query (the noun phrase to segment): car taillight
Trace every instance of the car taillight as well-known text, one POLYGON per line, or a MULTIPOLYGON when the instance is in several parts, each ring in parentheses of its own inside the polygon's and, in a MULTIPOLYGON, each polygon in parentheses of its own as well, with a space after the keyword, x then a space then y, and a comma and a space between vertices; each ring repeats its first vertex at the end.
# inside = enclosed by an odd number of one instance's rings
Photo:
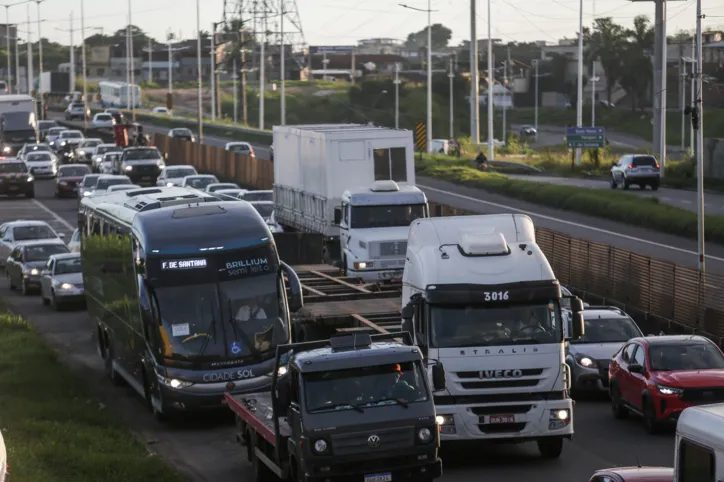
POLYGON ((655 168, 658 169, 660 169, 660 165, 657 163, 656 165, 655 163, 655 168))
POLYGON ((632 164, 631 163, 628 167, 628 169, 633 169, 635 166, 632 164))

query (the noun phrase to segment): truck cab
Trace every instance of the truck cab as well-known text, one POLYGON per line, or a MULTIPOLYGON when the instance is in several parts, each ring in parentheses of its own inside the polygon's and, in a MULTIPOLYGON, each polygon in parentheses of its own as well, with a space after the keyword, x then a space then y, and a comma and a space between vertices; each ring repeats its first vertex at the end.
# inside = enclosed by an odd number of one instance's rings
POLYGON ((376 181, 371 186, 348 190, 343 193, 341 206, 335 213, 335 221, 340 227, 341 264, 347 275, 361 278, 365 281, 372 282, 401 279, 405 264, 409 226, 414 220, 429 217, 426 195, 417 187, 392 181, 376 181))
MULTIPOLYGON (((564 335, 561 308, 561 288, 545 256, 535 242, 535 230, 530 218, 517 213, 420 219, 410 226, 401 302, 403 319, 402 330, 410 333, 426 358, 440 361, 448 374, 447 390, 435 393, 436 410, 442 422, 441 433, 442 441, 488 440, 503 442, 521 442, 536 441, 543 457, 556 458, 561 454, 564 439, 573 435, 572 402, 569 396, 570 374, 564 359, 564 335)), ((583 328, 581 299, 570 299, 573 338, 582 336, 583 328)))
POLYGON ((713 482, 724 480, 724 403, 686 408, 681 414, 677 423, 675 453, 675 482, 713 482))
MULTIPOLYGON (((439 434, 432 396, 420 349, 409 345, 409 335, 397 332, 379 335, 355 334, 336 336, 324 341, 278 346, 271 393, 259 393, 237 396, 226 394, 227 404, 236 414, 238 432, 237 438, 247 446, 247 454, 259 481, 274 476, 287 480, 316 482, 362 480, 367 482, 410 481, 427 482, 441 476, 442 464, 438 456, 439 434)), ((433 382, 437 391, 445 388, 445 375, 438 365, 433 382)))

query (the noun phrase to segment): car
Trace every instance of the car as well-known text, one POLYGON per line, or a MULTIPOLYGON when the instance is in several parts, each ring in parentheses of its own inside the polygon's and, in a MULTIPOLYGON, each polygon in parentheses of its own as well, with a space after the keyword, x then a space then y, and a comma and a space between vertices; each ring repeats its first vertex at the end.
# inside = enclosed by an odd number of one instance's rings
POLYGON ((165 107, 155 107, 152 109, 152 113, 162 115, 170 115, 170 114, 169 110, 165 107))
POLYGON ((104 154, 112 152, 121 153, 123 149, 115 144, 108 143, 104 143, 97 146, 94 153, 92 157, 92 161, 91 168, 93 172, 99 172, 101 164, 104 159, 104 154))
POLYGON ((190 129, 186 128, 174 128, 169 131, 168 136, 177 139, 184 140, 190 142, 195 142, 195 137, 190 129))
POLYGON ((91 194, 93 196, 106 193, 109 187, 116 185, 125 184, 133 184, 131 180, 128 176, 122 175, 110 175, 102 174, 98 179, 94 189, 91 194))
POLYGON ((92 164, 92 160, 98 146, 102 145, 103 143, 102 139, 98 138, 87 138, 80 142, 75 149, 74 157, 76 162, 88 164, 92 164))
POLYGON ((54 195, 59 198, 71 196, 74 197, 78 197, 79 193, 80 185, 86 175, 91 174, 90 168, 83 164, 69 164, 58 167, 58 173, 56 179, 56 185, 54 195))
POLYGON ((214 184, 210 184, 206 186, 205 191, 209 193, 213 193, 220 190, 229 189, 240 189, 238 185, 234 183, 216 183, 214 184))
POLYGON ((528 125, 524 125, 520 127, 519 134, 522 137, 533 137, 537 136, 538 133, 536 128, 532 126, 528 125))
POLYGON ((45 139, 49 146, 53 149, 55 149, 55 144, 58 136, 64 131, 68 129, 64 127, 54 127, 49 129, 46 135, 45 139))
POLYGON ((108 193, 120 191, 129 190, 142 189, 142 186, 135 184, 116 184, 118 185, 113 185, 108 188, 107 191, 108 193))
POLYGON ((271 201, 254 201, 250 203, 256 210, 265 221, 268 227, 272 233, 279 233, 284 232, 283 228, 280 224, 276 222, 274 214, 274 203, 271 201))
POLYGON ((37 178, 44 177, 54 178, 57 175, 58 167, 57 157, 48 152, 40 151, 34 151, 25 155, 24 161, 31 174, 37 178))
MULTIPOLYGON (((566 349, 566 360, 571 372, 571 393, 577 393, 587 391, 595 391, 604 392, 608 391, 608 366, 613 356, 630 339, 645 336, 632 318, 621 309, 609 306, 590 306, 582 312, 584 321, 585 333, 583 337, 570 340, 566 349)), ((569 327, 566 332, 571 332, 569 327)))
POLYGON ((80 233, 79 229, 76 228, 73 233, 69 242, 68 243, 68 247, 70 251, 75 253, 80 251, 81 246, 80 245, 80 233))
POLYGON ((46 152, 53 155, 57 159, 53 150, 49 144, 45 143, 27 143, 18 151, 17 158, 24 160, 26 155, 32 152, 46 152))
POLYGON ((252 157, 256 157, 255 152, 253 147, 250 143, 246 142, 228 142, 225 146, 225 151, 235 152, 252 157))
POLYGON ((610 187, 615 190, 619 184, 625 189, 629 189, 631 185, 638 185, 640 189, 644 189, 648 185, 653 191, 658 190, 660 183, 660 166, 657 160, 653 155, 647 154, 626 154, 621 157, 617 163, 613 165, 611 169, 610 187))
POLYGON ((6 260, 12 251, 17 245, 38 240, 43 240, 64 239, 65 235, 57 233, 47 222, 36 220, 17 220, 4 223, 0 227, 0 266, 4 266, 6 260))
POLYGON ((113 128, 116 122, 111 114, 103 112, 105 113, 98 113, 94 115, 92 122, 93 128, 113 128))
POLYGON ((157 186, 180 186, 185 177, 198 175, 198 173, 194 167, 185 165, 174 165, 172 166, 168 166, 162 170, 157 180, 157 186))
POLYGON ((51 255, 70 252, 65 243, 58 239, 49 239, 47 240, 38 240, 29 242, 16 246, 10 254, 6 262, 6 272, 9 282, 9 286, 11 290, 20 288, 23 295, 27 295, 34 291, 39 291, 40 287, 40 273, 51 255))
POLYGON ((241 199, 249 202, 260 201, 273 201, 273 190, 251 190, 245 192, 238 195, 239 199, 241 199))
POLYGON ((74 151, 85 139, 83 133, 78 130, 64 130, 56 139, 54 143, 54 147, 59 156, 62 163, 70 162, 74 156, 74 151))
POLYGON ((60 127, 56 121, 52 120, 40 120, 38 123, 38 133, 41 140, 44 140, 47 133, 51 128, 56 127, 60 127))
POLYGON ((117 152, 111 151, 104 154, 98 170, 102 174, 115 174, 114 170, 119 163, 121 154, 121 152, 117 152))
POLYGON ((645 467, 639 466, 637 467, 619 467, 603 469, 596 471, 588 482, 674 482, 674 468, 666 467, 645 467))
POLYGON ((667 335, 633 338, 614 356, 609 368, 609 391, 613 415, 617 419, 624 419, 631 413, 641 414, 648 433, 657 433, 667 424, 675 422, 683 410, 694 405, 724 402, 724 356, 718 346, 705 337, 697 335, 667 335))
POLYGON ((35 180, 33 176, 30 172, 25 162, 15 158, 7 158, 5 159, 0 159, 0 195, 15 196, 23 195, 28 198, 35 198, 35 180))
POLYGON ((89 174, 84 177, 79 185, 79 194, 83 197, 90 195, 95 188, 98 180, 102 174, 89 174))
POLYGON ((111 114, 116 124, 121 124, 125 121, 125 117, 123 113, 118 109, 114 108, 108 108, 104 110, 104 112, 105 113, 111 114))
POLYGON ((432 153, 448 154, 449 150, 449 141, 446 139, 432 139, 431 143, 432 147, 432 153))
POLYGON ((66 121, 70 121, 74 119, 84 120, 86 117, 90 117, 90 109, 85 107, 85 104, 82 102, 71 102, 66 109, 64 113, 65 119, 66 121))
POLYGON ((122 150, 122 154, 117 167, 114 167, 114 171, 125 174, 135 183, 149 185, 156 185, 158 177, 162 169, 166 167, 164 159, 157 147, 143 146, 141 147, 128 147, 122 150))
POLYGON ((238 189, 223 189, 215 191, 213 194, 221 200, 226 201, 238 201, 240 200, 238 196, 248 191, 244 189, 236 188, 238 189))
POLYGON ((195 175, 188 175, 184 177, 181 183, 181 187, 187 187, 196 189, 200 190, 204 190, 208 185, 212 184, 219 183, 219 180, 214 175, 199 174, 195 175))
POLYGON ((85 303, 84 286, 81 265, 81 253, 69 253, 53 254, 48 259, 40 274, 40 292, 41 300, 44 305, 49 305, 57 311, 68 305, 85 303))

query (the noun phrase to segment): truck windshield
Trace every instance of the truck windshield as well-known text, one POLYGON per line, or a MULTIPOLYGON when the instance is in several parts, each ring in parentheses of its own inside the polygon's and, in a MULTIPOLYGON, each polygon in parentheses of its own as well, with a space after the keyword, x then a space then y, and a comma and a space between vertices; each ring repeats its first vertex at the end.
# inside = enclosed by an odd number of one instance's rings
POLYGON ((355 229, 392 227, 408 227, 414 220, 425 217, 426 213, 426 207, 423 203, 413 205, 388 205, 366 206, 352 206, 351 211, 351 219, 350 228, 355 229))
POLYGON ((3 134, 5 140, 13 142, 36 142, 36 135, 34 129, 24 129, 26 130, 8 131, 4 131, 3 134))
POLYGON ((415 362, 404 362, 349 369, 309 373, 303 375, 307 410, 310 413, 332 410, 351 410, 362 411, 366 408, 398 404, 406 407, 410 403, 427 401, 428 397, 423 372, 419 364, 415 362))
POLYGON ((430 306, 431 346, 437 348, 456 348, 480 346, 500 346, 555 343, 562 341, 563 337, 559 304, 557 300, 551 300, 547 303, 542 303, 501 307, 491 307, 475 305, 451 306, 430 306))
POLYGON ((188 357, 254 357, 271 354, 278 344, 287 342, 283 297, 279 298, 278 279, 275 273, 255 277, 252 281, 239 279, 213 283, 194 284, 155 288, 156 296, 165 336, 173 354, 188 357))

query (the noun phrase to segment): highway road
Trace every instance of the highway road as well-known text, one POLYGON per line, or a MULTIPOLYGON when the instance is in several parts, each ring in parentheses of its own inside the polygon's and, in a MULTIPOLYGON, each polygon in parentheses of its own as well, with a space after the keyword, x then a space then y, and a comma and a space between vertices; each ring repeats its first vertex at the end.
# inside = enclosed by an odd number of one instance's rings
MULTIPOLYGON (((643 255, 689 267, 698 267, 696 241, 631 225, 566 211, 553 209, 486 192, 480 189, 462 186, 432 178, 417 176, 417 184, 426 194, 430 201, 484 214, 507 212, 515 212, 530 215, 536 225, 557 231, 574 237, 606 244, 629 250, 643 255)), ((724 274, 724 246, 706 242, 707 271, 711 273, 724 274)), ((207 136, 204 142, 221 148, 230 140, 244 140, 240 138, 233 139, 225 137, 207 136)), ((692 194, 688 191, 666 189, 661 191, 672 191, 679 199, 692 194)), ((166 133, 168 129, 151 126, 146 124, 145 128, 150 132, 166 133)), ((264 146, 255 146, 261 158, 264 146)), ((72 123, 80 128, 83 123, 72 123)), ((60 114, 54 114, 56 119, 60 119, 60 114)), ((543 176, 534 179, 544 180, 543 176)), ((613 191, 611 195, 620 194, 613 191)))
MULTIPOLYGON (((119 415, 151 450, 156 452, 172 466, 193 481, 233 482, 252 479, 251 471, 241 447, 234 442, 233 425, 228 417, 199 416, 173 425, 162 425, 154 421, 139 398, 128 389, 114 387, 105 378, 102 364, 91 338, 87 314, 83 311, 54 313, 42 304, 37 296, 23 296, 9 291, 4 278, 0 283, 0 292, 11 310, 27 318, 59 353, 61 358, 96 390, 103 404, 119 415)), ((562 457, 554 461, 541 460, 534 444, 515 446, 474 446, 467 449, 443 448, 444 472, 442 482, 478 482, 483 474, 488 478, 521 482, 585 482, 595 470, 605 467, 635 465, 639 462, 645 465, 672 466, 674 459, 674 435, 670 433, 659 436, 648 436, 639 420, 618 421, 613 419, 607 400, 601 396, 577 401, 574 413, 576 436, 572 441, 566 443, 562 457)), ((39 181, 36 187, 37 199, 0 200, 0 222, 18 219, 44 219, 69 237, 76 221, 77 200, 60 200, 52 198, 52 181, 39 181)))

